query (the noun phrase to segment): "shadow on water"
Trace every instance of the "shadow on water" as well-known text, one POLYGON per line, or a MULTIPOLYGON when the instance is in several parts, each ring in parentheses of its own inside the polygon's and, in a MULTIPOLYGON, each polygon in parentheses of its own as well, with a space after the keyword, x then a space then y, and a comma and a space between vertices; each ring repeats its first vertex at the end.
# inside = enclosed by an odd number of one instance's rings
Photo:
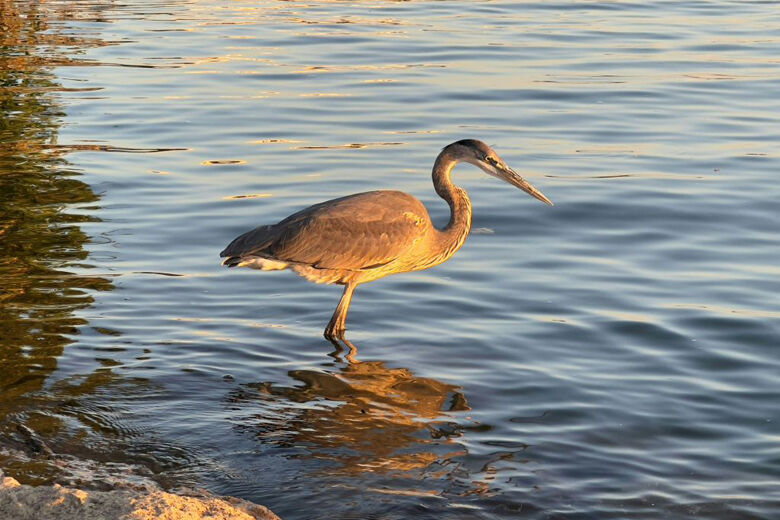
MULTIPOLYGON (((392 495, 399 500, 433 500, 441 506, 441 498, 476 497, 489 492, 489 481, 480 479, 480 468, 471 468, 469 451, 462 438, 470 430, 482 431, 489 426, 473 422, 469 417, 471 407, 460 387, 416 374, 408 368, 388 366, 387 362, 379 360, 345 362, 339 356, 348 349, 340 349, 331 354, 337 361, 320 369, 290 370, 287 375, 295 382, 291 384, 261 382, 239 385, 227 396, 225 405, 236 430, 245 438, 250 438, 259 454, 281 455, 293 465, 301 465, 311 481, 330 488, 328 508, 350 515, 357 514, 365 505, 392 495), (363 497, 358 505, 349 497, 357 491, 363 497)), ((290 504, 273 504, 282 515, 290 504)), ((353 355, 358 351, 353 344, 347 344, 353 355)))
POLYGON ((7 473, 25 483, 39 484, 53 481, 111 488, 111 474, 91 461, 128 460, 120 441, 133 433, 123 429, 121 415, 100 397, 118 393, 131 396, 153 391, 146 379, 121 377, 112 371, 110 360, 90 374, 56 379, 57 364, 85 322, 77 313, 93 304, 95 292, 115 289, 110 279, 103 275, 90 275, 86 246, 91 240, 79 225, 93 221, 99 198, 69 165, 63 154, 70 150, 55 146, 64 113, 57 94, 65 89, 58 83, 52 67, 72 64, 58 52, 58 46, 103 46, 102 41, 58 34, 58 21, 68 17, 68 9, 44 8, 36 2, 0 2, 0 217, 0 413, 0 465, 7 473))
MULTIPOLYGON (((340 518, 364 518, 372 516, 376 504, 390 501, 401 510, 407 507, 415 508, 417 518, 437 518, 451 507, 477 507, 497 498, 493 481, 497 467, 521 464, 526 445, 514 442, 511 446, 498 444, 485 457, 470 453, 468 434, 489 431, 492 426, 472 420, 475 414, 461 387, 432 378, 419 376, 411 369, 393 366, 382 360, 360 361, 356 359, 357 349, 350 341, 330 355, 337 360, 318 369, 290 370, 291 383, 260 382, 238 385, 226 396, 225 409, 235 430, 251 444, 252 457, 259 466, 264 458, 282 457, 288 462, 274 469, 274 486, 283 486, 291 497, 306 492, 308 507, 322 507, 340 518), (294 467, 292 475, 306 474, 305 486, 299 490, 298 476, 286 481, 289 467, 294 467), (314 496, 310 490, 328 488, 327 498, 314 496), (347 352, 352 355, 351 363, 342 359, 347 352)), ((294 500, 275 501, 272 495, 267 501, 280 515, 300 513, 294 500)), ((250 493, 258 487, 256 472, 250 472, 245 485, 250 493)), ((240 483, 233 482, 234 489, 242 488, 240 483)))
POLYGON ((388 367, 384 361, 355 362, 341 365, 336 371, 292 370, 287 374, 301 386, 286 386, 265 382, 245 384, 228 397, 231 407, 245 403, 261 404, 265 411, 244 420, 241 428, 262 443, 285 447, 305 447, 306 454, 326 464, 329 474, 356 475, 361 473, 423 470, 436 461, 446 457, 453 448, 438 440, 460 435, 459 427, 444 417, 445 412, 462 412, 470 410, 465 396, 458 387, 429 378, 418 377, 409 369, 388 367))

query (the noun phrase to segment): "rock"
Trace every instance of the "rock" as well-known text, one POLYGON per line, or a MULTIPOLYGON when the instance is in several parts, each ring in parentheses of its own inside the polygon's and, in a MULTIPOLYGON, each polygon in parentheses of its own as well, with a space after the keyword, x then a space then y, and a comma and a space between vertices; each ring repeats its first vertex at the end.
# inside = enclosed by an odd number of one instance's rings
POLYGON ((143 491, 124 489, 109 491, 91 491, 63 487, 59 485, 47 486, 30 486, 21 484, 13 478, 6 477, 0 469, 0 520, 204 520, 280 520, 275 514, 263 506, 232 497, 218 497, 214 496, 198 497, 181 496, 158 490, 143 491))

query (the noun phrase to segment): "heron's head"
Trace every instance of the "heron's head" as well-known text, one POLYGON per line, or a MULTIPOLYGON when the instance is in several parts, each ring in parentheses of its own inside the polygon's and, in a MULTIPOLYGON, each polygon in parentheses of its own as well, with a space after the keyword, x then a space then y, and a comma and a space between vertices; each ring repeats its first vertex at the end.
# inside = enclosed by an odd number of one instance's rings
POLYGON ((443 150, 448 153, 456 160, 470 163, 478 167, 488 174, 503 180, 519 188, 534 197, 550 205, 554 204, 547 197, 506 164, 491 147, 481 141, 472 139, 465 139, 452 143, 443 150))

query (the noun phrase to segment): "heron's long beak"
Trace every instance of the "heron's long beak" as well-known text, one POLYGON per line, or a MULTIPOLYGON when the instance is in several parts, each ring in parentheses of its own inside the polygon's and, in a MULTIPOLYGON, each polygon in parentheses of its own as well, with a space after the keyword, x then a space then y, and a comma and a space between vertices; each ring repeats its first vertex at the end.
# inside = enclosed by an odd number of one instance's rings
POLYGON ((497 169, 502 179, 511 184, 517 187, 539 200, 549 205, 553 205, 552 201, 546 197, 543 193, 536 188, 509 167, 497 169))

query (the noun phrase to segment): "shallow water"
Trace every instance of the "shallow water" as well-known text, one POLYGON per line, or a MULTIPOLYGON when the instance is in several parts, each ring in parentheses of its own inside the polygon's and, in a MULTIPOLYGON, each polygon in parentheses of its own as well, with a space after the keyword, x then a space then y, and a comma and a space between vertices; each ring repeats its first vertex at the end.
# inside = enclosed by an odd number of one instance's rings
POLYGON ((0 203, 0 360, 0 467, 24 482, 90 482, 91 476, 30 454, 17 425, 27 425, 63 459, 114 463, 130 476, 154 479, 169 488, 196 486, 266 504, 284 518, 773 518, 780 507, 780 361, 780 281, 778 226, 780 12, 772 2, 411 2, 148 1, 132 2, 4 2, 0 43, 0 203), (403 189, 420 197, 440 225, 449 212, 430 186, 430 168, 439 148, 462 137, 482 138, 557 204, 550 208, 466 165, 456 169, 455 181, 468 189, 475 207, 473 236, 452 260, 433 269, 384 279, 358 288, 347 325, 359 362, 351 363, 320 335, 340 295, 340 287, 312 285, 290 274, 220 268, 218 253, 232 237, 258 224, 271 223, 313 202, 375 188, 403 189))

